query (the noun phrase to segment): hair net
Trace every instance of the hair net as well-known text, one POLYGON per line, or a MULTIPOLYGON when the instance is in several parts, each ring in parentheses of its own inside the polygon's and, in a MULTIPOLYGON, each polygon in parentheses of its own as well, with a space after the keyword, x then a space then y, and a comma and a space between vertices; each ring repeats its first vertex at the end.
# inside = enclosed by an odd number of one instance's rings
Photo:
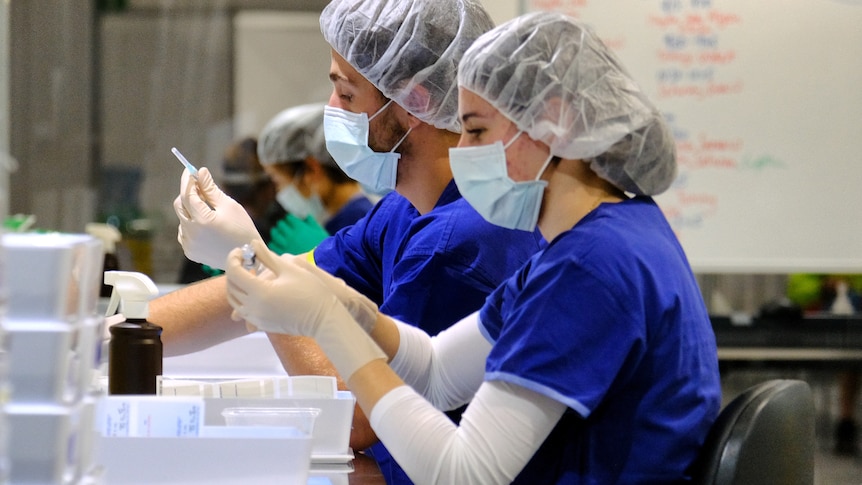
POLYGON ((459 132, 457 90, 457 65, 464 52, 478 36, 492 28, 494 23, 477 0, 333 0, 324 9, 320 18, 321 31, 332 48, 387 97, 423 121, 439 128, 459 132))
POLYGON ((267 165, 278 163, 302 161, 311 155, 324 165, 337 166, 325 146, 323 127, 324 102, 297 106, 282 111, 269 121, 260 134, 258 145, 258 156, 262 164, 267 165))
POLYGON ((537 12, 516 18, 481 36, 465 54, 459 66, 459 85, 481 96, 533 138, 549 145, 552 153, 563 158, 584 160, 601 177, 623 190, 640 195, 655 195, 667 189, 676 177, 675 145, 665 121, 617 59, 590 29, 578 21, 560 14, 537 12))

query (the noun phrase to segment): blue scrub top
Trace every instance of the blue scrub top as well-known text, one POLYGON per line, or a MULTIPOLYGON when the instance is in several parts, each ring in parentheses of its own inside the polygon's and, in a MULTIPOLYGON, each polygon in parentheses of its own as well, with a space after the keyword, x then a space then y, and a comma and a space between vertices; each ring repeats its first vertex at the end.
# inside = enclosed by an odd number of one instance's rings
POLYGON ((544 484, 677 483, 685 481, 687 472, 720 408, 720 386, 715 338, 702 296, 683 251, 661 211, 650 197, 641 197, 615 204, 603 204, 561 235, 490 296, 479 315, 483 330, 493 346, 486 364, 486 380, 501 380, 523 386, 566 404, 569 409, 515 482, 544 484))
POLYGON ((368 198, 363 195, 359 195, 351 199, 335 214, 327 221, 323 228, 330 234, 334 234, 343 228, 352 225, 366 215, 372 209, 373 204, 368 198))
POLYGON ((382 312, 404 322, 418 326, 433 336, 481 307, 488 294, 513 273, 545 243, 538 231, 528 232, 504 229, 486 222, 460 195, 454 183, 450 181, 433 210, 421 216, 404 196, 392 192, 383 197, 369 213, 350 227, 323 241, 313 252, 315 263, 373 300, 379 305, 382 312))
MULTIPOLYGON (((421 216, 407 199, 395 192, 385 195, 367 215, 352 226, 323 241, 313 252, 315 264, 336 276, 377 303, 382 312, 406 323, 418 326, 433 336, 481 307, 488 295, 546 243, 538 231, 530 232, 505 229, 488 223, 460 195, 454 181, 450 181, 433 209, 421 216)), ((408 484, 412 482, 379 442, 369 452, 377 461, 388 484, 408 484)))

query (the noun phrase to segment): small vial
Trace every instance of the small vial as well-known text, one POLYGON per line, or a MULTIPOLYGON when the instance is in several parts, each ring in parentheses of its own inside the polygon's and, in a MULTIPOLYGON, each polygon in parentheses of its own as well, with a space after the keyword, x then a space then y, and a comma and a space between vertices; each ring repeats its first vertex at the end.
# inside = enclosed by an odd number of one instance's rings
POLYGON ((255 268, 256 262, 255 252, 254 251, 250 244, 244 244, 242 247, 242 253, 243 261, 242 265, 245 270, 251 270, 255 268))

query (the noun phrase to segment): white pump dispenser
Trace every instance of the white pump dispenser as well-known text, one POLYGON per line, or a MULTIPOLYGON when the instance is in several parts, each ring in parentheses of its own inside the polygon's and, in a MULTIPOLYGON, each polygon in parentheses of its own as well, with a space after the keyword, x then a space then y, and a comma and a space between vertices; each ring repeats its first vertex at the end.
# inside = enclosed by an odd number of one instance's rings
POLYGON ((125 271, 104 271, 104 283, 113 287, 111 298, 107 307, 106 316, 111 316, 119 310, 127 319, 144 319, 148 318, 148 304, 150 299, 158 294, 158 290, 155 284, 149 277, 142 273, 125 271))

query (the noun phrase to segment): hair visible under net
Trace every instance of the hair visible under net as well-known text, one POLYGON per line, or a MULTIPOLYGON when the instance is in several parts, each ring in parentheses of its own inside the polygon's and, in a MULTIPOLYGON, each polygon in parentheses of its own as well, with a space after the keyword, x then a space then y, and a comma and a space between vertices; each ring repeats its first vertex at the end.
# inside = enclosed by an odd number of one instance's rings
POLYGON ((324 103, 314 103, 289 108, 280 112, 268 122, 261 132, 258 143, 258 156, 262 164, 269 165, 277 163, 294 162, 305 160, 308 156, 312 156, 323 165, 330 166, 337 166, 327 150, 325 144, 323 129, 323 121, 324 103))
POLYGON ((423 121, 438 128, 459 132, 456 72, 458 64, 464 52, 478 36, 492 28, 494 23, 479 2, 474 0, 333 0, 324 9, 320 18, 321 31, 332 48, 387 97, 423 121))
POLYGON ((563 158, 585 160, 598 175, 624 191, 640 195, 656 195, 667 189, 676 177, 675 144, 663 118, 618 60, 592 30, 576 20, 556 13, 538 12, 516 18, 481 36, 465 54, 459 66, 458 85, 477 94, 514 122, 532 138, 548 144, 552 154, 563 158))
POLYGON ((219 183, 226 194, 242 204, 250 204, 254 198, 256 193, 260 192, 264 186, 271 183, 269 178, 260 163, 257 153, 257 141, 252 137, 245 137, 229 145, 225 151, 222 163, 222 172, 219 178, 219 183))
POLYGON ((253 185, 268 178, 263 169, 259 161, 257 154, 257 142, 255 138, 251 137, 245 137, 234 142, 225 149, 222 161, 222 173, 220 177, 220 183, 224 184, 241 185, 253 185))

